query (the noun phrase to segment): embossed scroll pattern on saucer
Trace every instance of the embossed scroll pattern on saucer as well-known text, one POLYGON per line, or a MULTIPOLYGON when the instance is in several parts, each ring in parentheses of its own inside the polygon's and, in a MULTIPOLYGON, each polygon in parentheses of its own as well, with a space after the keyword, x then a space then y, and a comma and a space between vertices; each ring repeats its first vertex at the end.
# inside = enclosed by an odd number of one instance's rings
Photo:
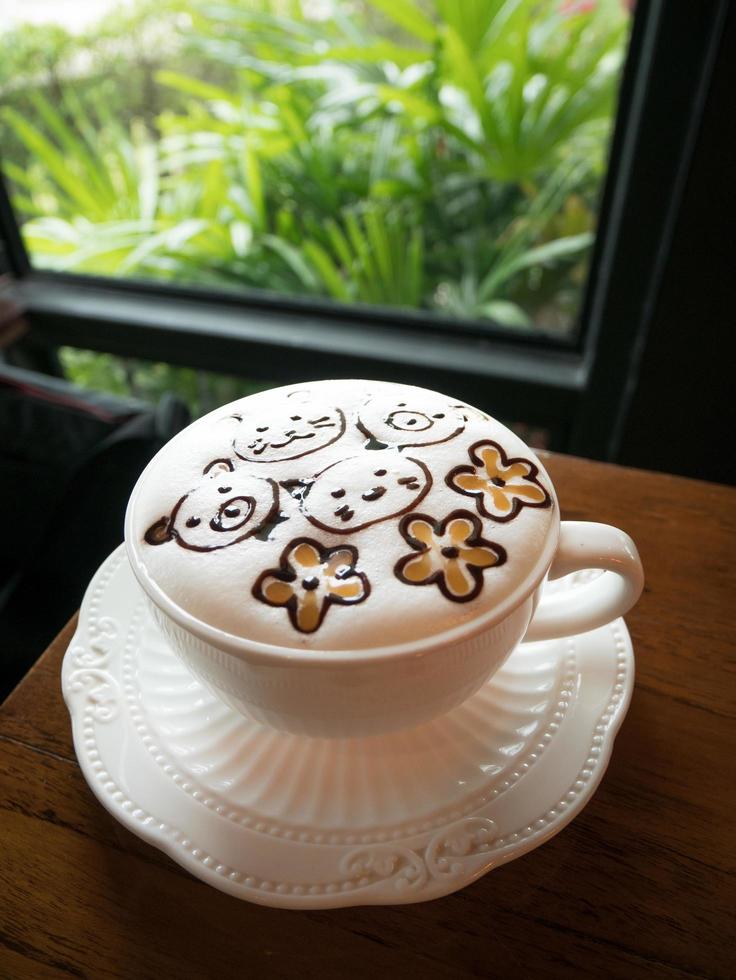
MULTIPOLYGON (((77 632, 63 662, 63 689, 73 720, 75 747, 83 772, 99 799, 119 821, 212 885, 254 902, 283 907, 327 907, 370 903, 385 904, 424 900, 456 890, 485 871, 533 848, 563 827, 588 800, 605 768, 615 732, 625 712, 632 688, 633 662, 627 634, 622 622, 577 639, 571 686, 567 687, 568 642, 529 645, 510 657, 509 666, 520 652, 539 661, 562 657, 562 692, 546 727, 532 741, 528 757, 516 759, 493 787, 488 799, 463 799, 448 810, 436 806, 432 820, 421 814, 414 824, 346 827, 302 827, 245 810, 229 800, 225 785, 219 794, 190 775, 167 754, 165 740, 152 730, 141 705, 144 672, 137 676, 136 658, 146 661, 145 616, 121 549, 98 572, 85 599, 77 632), (295 847, 309 849, 309 868, 317 868, 316 880, 291 872, 295 847), (120 770, 123 739, 141 777, 134 788, 120 770), (540 793, 536 772, 555 765, 555 793, 540 793), (237 836, 237 847, 227 850, 225 825, 237 836), (197 824, 197 839, 186 829, 197 824), (556 771, 561 756, 566 768, 556 771)), ((171 652, 172 670, 180 669, 171 652)))

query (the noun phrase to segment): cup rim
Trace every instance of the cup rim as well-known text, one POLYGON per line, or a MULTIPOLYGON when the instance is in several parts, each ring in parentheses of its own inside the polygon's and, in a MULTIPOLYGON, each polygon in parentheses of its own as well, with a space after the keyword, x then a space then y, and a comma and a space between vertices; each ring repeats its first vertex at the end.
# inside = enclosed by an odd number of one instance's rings
POLYGON ((249 662, 274 666, 278 664, 317 667, 366 664, 406 659, 427 654, 434 650, 459 644, 500 624, 535 591, 547 573, 556 552, 560 531, 559 507, 554 487, 549 480, 553 504, 557 514, 531 572, 504 600, 482 615, 437 634, 403 642, 374 647, 337 649, 301 648, 259 641, 225 631, 194 616, 171 598, 151 576, 138 551, 138 544, 132 532, 132 514, 138 490, 136 485, 130 498, 125 519, 125 548, 131 568, 141 588, 158 609, 189 634, 227 654, 249 662))

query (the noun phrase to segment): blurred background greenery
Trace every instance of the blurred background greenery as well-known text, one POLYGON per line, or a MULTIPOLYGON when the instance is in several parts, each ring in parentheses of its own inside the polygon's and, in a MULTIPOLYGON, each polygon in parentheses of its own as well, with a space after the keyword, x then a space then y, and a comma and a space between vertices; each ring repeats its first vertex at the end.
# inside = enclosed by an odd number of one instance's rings
POLYGON ((276 382, 250 381, 242 378, 140 359, 128 358, 70 347, 61 347, 58 354, 66 377, 83 387, 125 397, 131 397, 156 404, 164 393, 173 392, 185 401, 194 417, 205 414, 226 403, 267 388, 276 386, 276 382))
MULTIPOLYGON (((79 24, 13 22, 0 36, 0 158, 33 263, 40 268, 276 292, 351 303, 410 308, 498 323, 513 331, 574 336, 595 228, 630 17, 627 3, 611 0, 205 0, 121 2, 95 21, 79 24)), ((61 358, 72 380, 150 396, 166 385, 180 391, 197 410, 222 396, 191 372, 66 349, 61 358)))

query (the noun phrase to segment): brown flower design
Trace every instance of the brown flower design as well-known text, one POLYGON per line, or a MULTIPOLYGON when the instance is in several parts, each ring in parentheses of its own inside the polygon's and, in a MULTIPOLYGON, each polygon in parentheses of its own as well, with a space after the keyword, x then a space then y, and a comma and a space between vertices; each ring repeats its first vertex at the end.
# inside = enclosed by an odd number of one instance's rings
POLYGON ((477 516, 465 510, 455 510, 440 522, 424 514, 412 513, 403 518, 399 526, 402 536, 418 554, 410 554, 403 557, 396 563, 394 571, 399 580, 409 585, 428 585, 436 583, 445 597, 456 602, 466 602, 476 598, 483 586, 483 572, 488 568, 504 564, 508 555, 502 546, 486 540, 481 536, 482 524, 477 516))
POLYGON ((446 483, 452 489, 465 495, 475 497, 479 513, 500 522, 511 521, 523 507, 550 507, 551 496, 538 479, 538 467, 532 462, 522 458, 509 458, 499 444, 491 440, 483 440, 473 444, 468 451, 473 465, 459 465, 447 474, 446 483))
POLYGON ((366 599, 370 592, 370 585, 366 575, 355 570, 359 550, 348 545, 325 549, 318 541, 305 537, 293 539, 286 547, 280 558, 280 567, 264 571, 253 586, 252 592, 255 598, 271 606, 285 607, 294 628, 303 633, 313 633, 319 628, 331 604, 355 604, 366 599))

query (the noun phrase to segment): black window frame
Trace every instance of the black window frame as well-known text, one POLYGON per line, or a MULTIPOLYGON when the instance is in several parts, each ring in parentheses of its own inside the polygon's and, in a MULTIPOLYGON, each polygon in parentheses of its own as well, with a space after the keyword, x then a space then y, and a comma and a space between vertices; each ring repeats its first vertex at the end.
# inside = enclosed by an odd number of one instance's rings
POLYGON ((624 70, 596 236, 577 337, 567 341, 547 336, 511 334, 497 325, 453 320, 421 312, 355 307, 262 294, 248 294, 157 282, 57 273, 32 268, 7 191, 0 179, 0 271, 9 271, 30 326, 30 342, 41 351, 67 345, 121 355, 163 361, 262 380, 283 382, 330 377, 374 377, 435 387, 488 409, 503 419, 547 429, 552 448, 601 459, 614 459, 663 271, 729 5, 728 0, 704 0, 699 4, 669 4, 664 0, 647 0, 637 3, 624 70))

